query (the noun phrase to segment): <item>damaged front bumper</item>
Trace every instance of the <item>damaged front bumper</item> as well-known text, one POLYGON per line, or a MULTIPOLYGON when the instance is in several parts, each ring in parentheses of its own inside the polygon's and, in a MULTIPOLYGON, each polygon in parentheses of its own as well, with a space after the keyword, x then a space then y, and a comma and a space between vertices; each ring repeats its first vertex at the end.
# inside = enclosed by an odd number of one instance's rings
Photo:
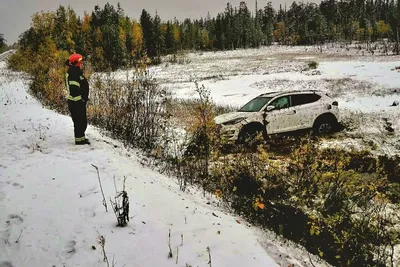
POLYGON ((237 125, 224 125, 220 124, 219 126, 218 124, 218 129, 221 139, 225 142, 229 143, 233 143, 237 141, 239 133, 239 129, 237 125))

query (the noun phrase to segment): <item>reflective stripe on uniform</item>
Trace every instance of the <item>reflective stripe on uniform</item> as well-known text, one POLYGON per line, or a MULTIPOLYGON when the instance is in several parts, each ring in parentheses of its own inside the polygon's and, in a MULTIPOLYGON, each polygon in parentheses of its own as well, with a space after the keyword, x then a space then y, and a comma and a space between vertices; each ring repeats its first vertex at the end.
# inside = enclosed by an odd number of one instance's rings
POLYGON ((66 98, 69 100, 73 101, 77 101, 82 100, 82 97, 80 96, 73 97, 70 95, 66 98))
POLYGON ((74 81, 68 81, 69 74, 67 72, 66 75, 66 85, 68 93, 67 99, 73 101, 78 101, 83 99, 81 98, 83 97, 79 96, 74 97, 70 95, 70 85, 74 85, 80 87, 80 84, 78 82, 74 81))
POLYGON ((69 81, 69 85, 74 85, 80 87, 80 86, 79 82, 73 81, 69 81))
POLYGON ((75 138, 76 143, 77 142, 84 141, 85 139, 85 137, 81 137, 79 138, 75 138))
POLYGON ((68 78, 69 74, 67 72, 66 75, 66 79, 65 77, 66 81, 66 85, 68 93, 69 95, 70 93, 70 91, 68 82, 68 78))

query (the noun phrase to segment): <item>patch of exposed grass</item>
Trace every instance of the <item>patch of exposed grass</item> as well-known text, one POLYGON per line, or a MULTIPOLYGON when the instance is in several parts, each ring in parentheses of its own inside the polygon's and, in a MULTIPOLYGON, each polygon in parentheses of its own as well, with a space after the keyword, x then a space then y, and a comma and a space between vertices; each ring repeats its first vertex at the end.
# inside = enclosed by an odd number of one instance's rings
POLYGON ((315 61, 312 61, 308 63, 308 67, 311 69, 317 69, 317 68, 319 64, 315 61))

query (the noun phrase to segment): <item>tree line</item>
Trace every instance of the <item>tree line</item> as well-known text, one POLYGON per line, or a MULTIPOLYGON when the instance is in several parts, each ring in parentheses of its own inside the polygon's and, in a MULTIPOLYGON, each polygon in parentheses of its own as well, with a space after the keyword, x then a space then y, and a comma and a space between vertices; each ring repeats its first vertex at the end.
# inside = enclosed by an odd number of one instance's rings
POLYGON ((79 17, 71 7, 60 6, 55 12, 42 12, 33 14, 31 27, 19 37, 19 46, 23 51, 36 52, 45 47, 54 47, 58 50, 81 53, 88 58, 96 70, 114 69, 134 66, 137 61, 146 58, 157 64, 163 55, 174 54, 183 50, 226 50, 242 48, 254 48, 275 43, 286 45, 315 45, 330 42, 350 42, 357 41, 368 43, 379 41, 393 42, 397 55, 399 51, 400 0, 324 0, 319 4, 293 2, 289 8, 274 9, 271 2, 260 9, 257 4, 254 8, 249 8, 245 2, 241 2, 237 8, 227 3, 225 10, 212 19, 209 14, 206 18, 162 21, 158 13, 153 16, 143 9, 139 21, 126 16, 120 4, 115 7, 108 3, 101 9, 97 4, 91 14, 85 12, 83 18, 79 17))

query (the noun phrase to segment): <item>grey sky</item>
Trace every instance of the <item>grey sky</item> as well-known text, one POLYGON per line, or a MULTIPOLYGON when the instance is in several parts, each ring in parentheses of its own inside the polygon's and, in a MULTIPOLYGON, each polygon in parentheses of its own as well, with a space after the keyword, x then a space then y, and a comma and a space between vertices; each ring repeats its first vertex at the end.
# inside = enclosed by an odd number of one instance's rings
MULTIPOLYGON (((132 18, 139 19, 142 9, 146 9, 154 17, 156 9, 162 20, 172 19, 176 16, 178 19, 189 18, 195 18, 206 17, 208 10, 211 16, 215 16, 218 13, 223 11, 228 1, 234 6, 238 6, 241 0, 146 0, 121 0, 117 1, 97 0, 60 0, 56 1, 52 0, 0 0, 0 33, 3 33, 8 45, 17 41, 19 35, 30 27, 31 17, 34 12, 47 11, 55 11, 61 5, 66 6, 70 5, 81 18, 85 11, 91 13, 97 3, 102 9, 107 2, 115 6, 120 2, 125 14, 132 18)), ((282 0, 270 0, 276 8, 281 2, 284 6, 285 1, 290 5, 294 1, 282 0)), ((245 0, 250 10, 254 10, 255 0, 245 0)), ((259 7, 264 7, 269 0, 258 0, 259 7)), ((319 1, 313 0, 309 2, 319 1)))

